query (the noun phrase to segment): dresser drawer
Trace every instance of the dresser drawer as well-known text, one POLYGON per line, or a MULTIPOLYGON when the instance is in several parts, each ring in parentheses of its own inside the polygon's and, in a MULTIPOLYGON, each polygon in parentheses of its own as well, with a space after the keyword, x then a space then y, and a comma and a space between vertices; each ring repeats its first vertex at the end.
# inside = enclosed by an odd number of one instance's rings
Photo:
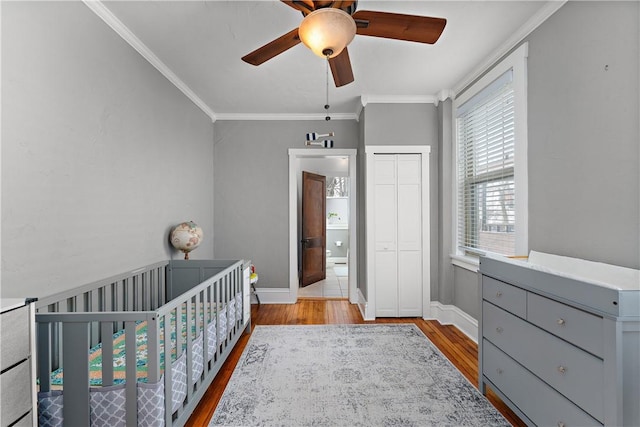
POLYGON ((22 306, 22 307, 2 313, 1 321, 0 338, 2 345, 0 348, 0 370, 4 370, 9 367, 23 360, 29 356, 29 327, 30 323, 29 310, 29 306, 22 306))
POLYGON ((527 320, 532 323, 580 347, 601 358, 603 357, 603 318, 535 294, 529 294, 527 301, 527 320))
POLYGON ((527 306, 526 300, 527 296, 527 292, 521 289, 486 276, 482 276, 482 287, 483 299, 488 301, 520 317, 525 318, 527 306))
POLYGON ((484 339, 483 344, 483 374, 524 413, 538 426, 563 426, 567 427, 578 426, 601 426, 601 424, 555 390, 535 376, 489 342, 484 339))
POLYGON ((0 412, 2 415, 1 422, 1 426, 4 427, 12 423, 31 410, 31 383, 30 358, 11 369, 3 373, 0 378, 1 387, 0 392, 2 396, 0 407, 0 412))
POLYGON ((483 302, 483 336, 563 395, 575 403, 602 423, 604 418, 604 397, 602 384, 604 383, 604 366, 602 360, 503 310, 485 302, 483 302))

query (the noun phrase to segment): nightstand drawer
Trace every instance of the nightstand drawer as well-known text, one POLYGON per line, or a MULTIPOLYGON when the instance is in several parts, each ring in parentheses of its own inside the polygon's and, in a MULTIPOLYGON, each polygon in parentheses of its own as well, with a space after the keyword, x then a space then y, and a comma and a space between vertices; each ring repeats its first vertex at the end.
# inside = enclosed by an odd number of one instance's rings
POLYGON ((0 350, 0 370, 4 370, 29 356, 29 327, 30 323, 29 312, 29 306, 23 306, 3 313, 2 314, 0 334, 0 339, 2 343, 0 350))
POLYGON ((604 418, 604 395, 602 385, 604 381, 604 366, 602 360, 499 308, 485 302, 483 306, 483 335, 496 346, 512 357, 538 377, 572 401, 590 413, 593 417, 602 422, 604 418))
POLYGON ((559 393, 538 378, 490 343, 484 339, 483 346, 484 376, 488 379, 537 425, 542 426, 557 426, 562 425, 566 427, 579 426, 601 426, 601 424, 559 393))
POLYGON ((31 383, 30 360, 25 361, 11 369, 3 373, 0 378, 1 388, 0 392, 2 396, 0 411, 2 413, 1 424, 4 427, 12 423, 31 410, 31 383))
POLYGON ((527 302, 528 312, 526 320, 596 355, 601 358, 603 357, 603 319, 600 317, 535 294, 529 294, 527 302))
POLYGON ((482 279, 482 287, 483 299, 488 301, 520 317, 525 318, 526 316, 527 302, 527 292, 521 289, 489 277, 483 276, 482 279))

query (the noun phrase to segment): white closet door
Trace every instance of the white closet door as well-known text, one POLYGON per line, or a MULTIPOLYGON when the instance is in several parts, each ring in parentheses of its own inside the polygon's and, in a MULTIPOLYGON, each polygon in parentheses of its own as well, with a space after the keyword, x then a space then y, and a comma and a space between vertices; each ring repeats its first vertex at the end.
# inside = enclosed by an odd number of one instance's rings
POLYGON ((398 291, 397 236, 397 161, 395 155, 375 155, 375 183, 374 198, 375 220, 375 275, 376 297, 376 316, 385 317, 398 317, 398 291))
POLYGON ((406 154, 397 156, 398 183, 397 198, 397 230, 398 242, 397 246, 398 266, 398 316, 422 316, 422 225, 421 154, 406 154))
POLYGON ((422 315, 422 230, 421 154, 390 154, 375 156, 375 183, 374 198, 375 220, 375 272, 376 294, 376 316, 389 317, 418 316, 422 315))

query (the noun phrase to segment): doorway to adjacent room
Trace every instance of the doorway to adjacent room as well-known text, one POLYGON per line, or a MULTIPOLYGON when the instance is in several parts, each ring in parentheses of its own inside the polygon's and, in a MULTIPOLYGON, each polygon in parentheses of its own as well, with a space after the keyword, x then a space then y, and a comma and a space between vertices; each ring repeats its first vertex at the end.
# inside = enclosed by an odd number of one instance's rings
POLYGON ((347 298, 353 303, 357 303, 357 262, 355 246, 356 238, 356 149, 289 149, 290 171, 289 175, 290 239, 290 291, 291 301, 295 302, 298 297, 347 298), (326 176, 324 217, 326 225, 323 250, 325 254, 323 260, 326 277, 303 288, 299 287, 302 262, 303 243, 302 228, 302 171, 326 176))

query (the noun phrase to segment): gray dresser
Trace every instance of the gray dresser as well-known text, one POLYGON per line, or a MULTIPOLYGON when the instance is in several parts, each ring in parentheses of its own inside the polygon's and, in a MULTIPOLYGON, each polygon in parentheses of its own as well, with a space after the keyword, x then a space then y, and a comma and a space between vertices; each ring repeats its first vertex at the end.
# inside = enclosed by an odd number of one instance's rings
POLYGON ((32 349, 35 348, 34 341, 34 309, 32 301, 21 299, 0 299, 0 330, 0 427, 13 426, 20 427, 37 425, 35 406, 35 373, 32 361, 32 349))
POLYGON ((481 256, 480 264, 481 314, 479 322, 479 389, 485 394, 487 384, 529 425, 566 427, 575 426, 640 426, 640 285, 634 275, 625 278, 627 285, 619 286, 596 281, 590 281, 518 260, 481 256))

